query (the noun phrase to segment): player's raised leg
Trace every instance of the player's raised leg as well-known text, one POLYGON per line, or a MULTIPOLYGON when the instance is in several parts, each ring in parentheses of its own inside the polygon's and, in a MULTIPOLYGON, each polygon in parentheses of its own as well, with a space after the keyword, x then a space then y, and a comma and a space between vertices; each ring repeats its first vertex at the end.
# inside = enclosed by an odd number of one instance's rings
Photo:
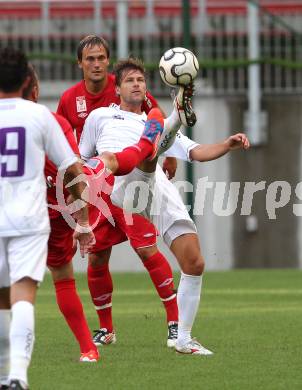
POLYGON ((196 116, 193 109, 192 104, 192 99, 194 91, 194 87, 193 83, 184 86, 180 86, 177 94, 174 101, 173 109, 171 113, 168 117, 164 119, 164 128, 160 137, 158 144, 158 149, 157 156, 163 153, 171 147, 175 139, 177 133, 181 126, 191 127, 195 125, 196 121, 196 116))

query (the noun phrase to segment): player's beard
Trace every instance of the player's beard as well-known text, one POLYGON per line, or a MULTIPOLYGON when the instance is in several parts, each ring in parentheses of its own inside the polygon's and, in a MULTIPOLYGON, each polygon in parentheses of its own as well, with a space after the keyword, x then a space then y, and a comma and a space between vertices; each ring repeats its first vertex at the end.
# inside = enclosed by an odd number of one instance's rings
POLYGON ((140 107, 144 101, 145 95, 145 93, 143 93, 138 96, 134 96, 130 95, 129 97, 124 98, 124 100, 127 104, 132 105, 136 105, 140 107))

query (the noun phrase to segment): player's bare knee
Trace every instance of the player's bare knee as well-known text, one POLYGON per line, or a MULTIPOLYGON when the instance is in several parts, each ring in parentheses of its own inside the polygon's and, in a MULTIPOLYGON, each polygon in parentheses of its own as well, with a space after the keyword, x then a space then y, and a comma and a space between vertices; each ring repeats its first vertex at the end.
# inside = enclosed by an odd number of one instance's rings
POLYGON ((193 257, 188 257, 186 262, 184 262, 182 269, 182 270, 185 274, 197 276, 202 275, 204 271, 205 264, 203 259, 202 256, 195 256, 193 257))
POLYGON ((111 247, 107 249, 96 253, 89 254, 88 258, 89 264, 89 266, 94 267, 109 263, 111 251, 111 247))
POLYGON ((116 157, 114 153, 104 151, 101 155, 101 158, 107 168, 111 170, 114 174, 116 172, 119 166, 118 167, 118 162, 116 157))
POLYGON ((136 252, 140 258, 143 262, 145 261, 152 256, 157 252, 158 252, 157 246, 155 244, 154 246, 148 247, 139 248, 135 249, 136 252))
POLYGON ((58 281, 66 279, 72 279, 74 276, 73 271, 73 267, 71 261, 70 263, 64 264, 58 267, 48 267, 51 272, 52 278, 54 283, 56 283, 58 281))

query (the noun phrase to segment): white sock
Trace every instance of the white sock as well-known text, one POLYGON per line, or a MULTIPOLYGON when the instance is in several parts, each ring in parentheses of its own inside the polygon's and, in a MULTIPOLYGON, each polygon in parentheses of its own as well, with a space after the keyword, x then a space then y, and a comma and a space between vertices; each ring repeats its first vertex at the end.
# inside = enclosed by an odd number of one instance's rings
POLYGON ((165 152, 174 142, 177 132, 180 128, 181 127, 181 123, 177 112, 175 108, 173 108, 173 110, 169 117, 165 118, 164 121, 164 129, 162 133, 159 141, 159 145, 157 155, 158 156, 165 152))
POLYGON ((168 117, 164 119, 164 130, 167 131, 178 131, 182 124, 181 123, 179 117, 178 111, 173 106, 173 110, 172 112, 168 117))
POLYGON ((28 385, 27 372, 31 359, 34 341, 34 307, 29 301, 19 301, 12 306, 12 317, 10 333, 10 367, 9 380, 17 379, 28 385))
POLYGON ((179 284, 177 295, 177 301, 179 313, 178 334, 177 344, 183 345, 191 340, 191 330, 198 310, 200 299, 201 290, 202 282, 202 275, 200 276, 186 275, 188 274, 181 273, 181 278, 179 284))
POLYGON ((9 366, 10 360, 10 352, 9 337, 11 317, 11 310, 5 309, 0 309, 0 385, 8 385, 9 366))

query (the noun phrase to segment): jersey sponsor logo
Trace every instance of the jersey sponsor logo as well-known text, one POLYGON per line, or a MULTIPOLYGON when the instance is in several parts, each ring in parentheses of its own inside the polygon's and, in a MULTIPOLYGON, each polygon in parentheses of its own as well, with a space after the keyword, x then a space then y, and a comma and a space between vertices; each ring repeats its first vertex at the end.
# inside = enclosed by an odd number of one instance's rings
POLYGON ((115 114, 117 115, 113 115, 113 119, 124 120, 125 118, 121 115, 115 114))
POLYGON ((79 116, 77 117, 84 118, 88 116, 88 113, 87 112, 83 112, 77 115, 79 116))
POLYGON ((80 96, 76 97, 76 103, 77 111, 78 113, 87 111, 86 99, 85 96, 80 96))

